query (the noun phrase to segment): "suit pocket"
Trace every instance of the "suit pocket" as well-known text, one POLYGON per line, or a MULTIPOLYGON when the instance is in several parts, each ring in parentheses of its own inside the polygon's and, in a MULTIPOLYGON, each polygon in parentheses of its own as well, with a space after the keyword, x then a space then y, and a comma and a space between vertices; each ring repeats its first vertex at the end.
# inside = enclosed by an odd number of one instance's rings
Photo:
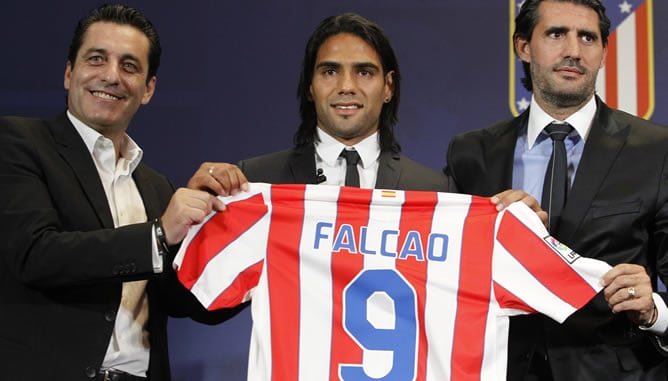
POLYGON ((605 217, 624 214, 640 213, 642 203, 639 199, 634 201, 623 202, 619 202, 604 204, 596 204, 596 203, 592 205, 592 218, 596 219, 597 218, 605 217))

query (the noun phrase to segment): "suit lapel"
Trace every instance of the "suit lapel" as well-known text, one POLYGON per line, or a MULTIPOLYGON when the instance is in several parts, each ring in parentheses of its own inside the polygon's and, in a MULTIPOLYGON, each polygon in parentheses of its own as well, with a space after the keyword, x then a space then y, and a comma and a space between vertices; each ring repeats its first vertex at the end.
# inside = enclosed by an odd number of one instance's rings
POLYGON ((134 180, 143 202, 146 213, 149 221, 159 217, 162 213, 162 209, 158 202, 159 198, 155 187, 149 180, 146 175, 144 166, 140 163, 133 173, 133 180, 134 180))
POLYGON ((513 119, 509 122, 501 125, 497 128, 491 129, 483 142, 484 146, 482 150, 484 155, 485 165, 488 170, 485 175, 489 187, 485 191, 486 195, 491 195, 507 189, 511 189, 514 163, 514 153, 518 135, 522 128, 526 127, 528 120, 528 110, 518 117, 513 119))
POLYGON ((289 160, 290 169, 294 179, 294 184, 316 184, 315 152, 315 148, 313 144, 308 144, 304 146, 295 148, 289 160))
POLYGON ((393 151, 381 151, 379 158, 379 164, 376 181, 374 188, 383 189, 398 189, 399 180, 401 175, 400 154, 393 151))
POLYGON ((111 214, 106 196, 96 168, 89 151, 78 133, 67 117, 64 112, 54 121, 49 123, 49 127, 52 131, 59 153, 71 168, 80 185, 97 215, 102 226, 109 228, 114 227, 113 219, 111 214))
POLYGON ((570 240, 581 224, 589 207, 592 203, 606 176, 616 159, 620 151, 626 143, 630 129, 630 125, 619 123, 613 116, 613 111, 597 98, 598 112, 592 123, 592 125, 572 187, 562 214, 560 226, 557 233, 558 237, 565 242, 570 242, 570 240))

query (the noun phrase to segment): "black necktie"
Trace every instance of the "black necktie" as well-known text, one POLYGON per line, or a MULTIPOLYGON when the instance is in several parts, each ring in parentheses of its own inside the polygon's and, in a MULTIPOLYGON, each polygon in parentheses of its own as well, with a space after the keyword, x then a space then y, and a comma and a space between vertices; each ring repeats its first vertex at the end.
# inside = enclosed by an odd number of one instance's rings
POLYGON ((544 210, 548 212, 549 218, 549 223, 548 230, 552 233, 556 230, 561 213, 566 201, 566 197, 568 189, 568 168, 566 150, 564 142, 565 138, 574 128, 568 124, 561 124, 553 123, 544 128, 546 132, 553 141, 553 151, 546 172, 543 186, 542 201, 541 205, 544 210))
POLYGON ((340 157, 341 156, 345 158, 347 166, 346 165, 346 170, 345 185, 348 186, 359 187, 360 185, 359 175, 357 167, 358 162, 360 161, 360 157, 357 151, 344 149, 341 153, 340 157))

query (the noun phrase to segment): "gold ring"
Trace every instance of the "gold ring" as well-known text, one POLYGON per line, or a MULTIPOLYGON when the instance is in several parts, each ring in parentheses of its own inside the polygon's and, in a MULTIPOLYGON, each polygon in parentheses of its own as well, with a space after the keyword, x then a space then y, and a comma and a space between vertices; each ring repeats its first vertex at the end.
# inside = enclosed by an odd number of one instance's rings
POLYGON ((627 290, 628 299, 632 299, 635 298, 636 294, 635 288, 633 287, 628 287, 627 290))
POLYGON ((215 167, 214 166, 210 166, 212 167, 209 167, 208 172, 212 177, 214 175, 214 171, 215 167))

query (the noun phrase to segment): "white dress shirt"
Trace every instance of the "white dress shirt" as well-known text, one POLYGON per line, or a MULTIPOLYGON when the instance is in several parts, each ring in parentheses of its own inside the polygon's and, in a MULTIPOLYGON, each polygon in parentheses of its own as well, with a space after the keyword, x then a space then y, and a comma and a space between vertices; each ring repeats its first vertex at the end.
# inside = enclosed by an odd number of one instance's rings
POLYGON ((318 126, 317 133, 320 141, 315 143, 315 151, 316 169, 321 169, 326 178, 324 184, 340 186, 345 184, 346 162, 340 155, 343 149, 353 149, 357 151, 360 156, 360 161, 357 165, 359 174, 361 188, 374 188, 376 182, 379 165, 380 148, 377 132, 366 138, 357 144, 350 146, 345 145, 323 131, 318 126))
MULTIPOLYGON (((68 111, 67 115, 87 146, 96 167, 105 192, 115 227, 138 223, 147 222, 147 217, 142 199, 132 175, 139 164, 143 154, 142 149, 126 134, 120 150, 120 156, 117 161, 113 142, 79 120, 68 111)), ((124 283, 122 299, 116 316, 114 328, 102 366, 104 368, 114 368, 138 376, 145 377, 148 369, 150 349, 148 343, 148 332, 145 326, 148 316, 148 300, 145 292, 146 280, 124 283), (126 296, 129 289, 139 293, 138 297, 143 308, 136 317, 126 306, 126 296)), ((162 272, 162 259, 158 251, 154 234, 152 232, 152 253, 154 272, 162 272)))

